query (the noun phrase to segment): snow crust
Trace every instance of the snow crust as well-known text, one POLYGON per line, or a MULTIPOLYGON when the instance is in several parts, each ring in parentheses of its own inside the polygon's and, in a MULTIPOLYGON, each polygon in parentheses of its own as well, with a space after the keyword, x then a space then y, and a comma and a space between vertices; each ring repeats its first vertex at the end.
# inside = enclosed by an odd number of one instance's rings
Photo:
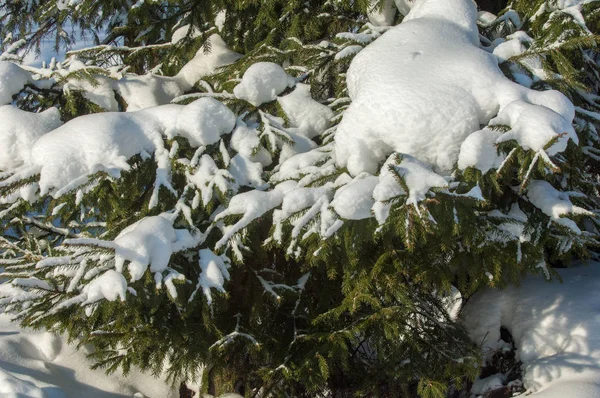
POLYGON ((505 77, 499 68, 497 57, 480 49, 476 6, 471 0, 421 0, 416 2, 401 24, 389 30, 354 57, 347 75, 348 90, 352 101, 339 126, 335 138, 335 153, 338 166, 347 167, 352 176, 364 172, 376 174, 382 162, 393 152, 409 154, 433 167, 438 172, 449 173, 458 160, 461 146, 468 136, 497 116, 495 123, 507 123, 513 132, 503 138, 512 138, 533 149, 542 147, 550 139, 560 134, 561 138, 554 148, 554 153, 561 151, 569 138, 576 139, 570 124, 574 116, 574 108, 567 98, 555 91, 536 92, 514 83, 505 77), (530 126, 533 121, 539 128, 530 126))
POLYGON ((242 80, 234 89, 234 94, 238 99, 243 99, 256 106, 273 101, 287 88, 295 85, 296 81, 293 77, 289 76, 282 67, 274 63, 268 62, 258 62, 249 67, 244 74, 242 80))
POLYGON ((600 314, 597 304, 600 300, 600 293, 597 286, 600 281, 600 263, 592 262, 587 266, 581 265, 574 268, 557 270, 563 282, 548 283, 543 277, 529 277, 518 287, 511 287, 505 290, 484 290, 474 295, 468 302, 462 312, 461 318, 475 343, 482 344, 483 354, 490 355, 504 344, 500 339, 500 327, 504 326, 510 331, 515 341, 518 359, 523 362, 524 384, 533 397, 548 398, 574 397, 583 398, 597 398, 600 393, 600 314))

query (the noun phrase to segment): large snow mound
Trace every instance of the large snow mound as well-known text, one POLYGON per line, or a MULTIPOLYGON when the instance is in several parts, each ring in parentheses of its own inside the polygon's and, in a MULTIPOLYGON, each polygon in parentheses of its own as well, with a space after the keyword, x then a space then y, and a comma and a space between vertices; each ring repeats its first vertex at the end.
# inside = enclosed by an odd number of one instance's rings
POLYGON ((383 161, 393 152, 409 154, 433 167, 437 171, 450 172, 458 160, 461 145, 468 136, 497 116, 497 124, 506 123, 511 129, 507 136, 498 137, 499 141, 514 139, 525 148, 537 150, 554 137, 561 137, 553 148, 553 153, 563 150, 568 139, 578 139, 570 126, 574 116, 574 108, 568 99, 556 91, 537 92, 512 82, 503 75, 495 56, 480 49, 476 5, 472 0, 418 0, 401 24, 385 33, 359 53, 353 60, 347 74, 348 89, 352 102, 338 128, 335 139, 335 153, 338 166, 346 167, 353 176, 365 171, 375 174, 383 161), (533 128, 531 122, 540 126, 533 128))
POLYGON ((485 290, 478 293, 469 300, 462 312, 461 319, 474 341, 482 346, 484 354, 492 355, 495 350, 504 348, 500 336, 500 327, 504 326, 510 331, 515 341, 518 359, 523 362, 524 380, 525 386, 533 397, 546 398, 576 397, 581 398, 596 398, 600 396, 600 291, 597 287, 600 282, 600 263, 592 262, 587 266, 580 265, 574 268, 557 270, 562 279, 562 284, 557 281, 550 283, 539 277, 528 277, 520 287, 511 287, 505 290, 485 290))

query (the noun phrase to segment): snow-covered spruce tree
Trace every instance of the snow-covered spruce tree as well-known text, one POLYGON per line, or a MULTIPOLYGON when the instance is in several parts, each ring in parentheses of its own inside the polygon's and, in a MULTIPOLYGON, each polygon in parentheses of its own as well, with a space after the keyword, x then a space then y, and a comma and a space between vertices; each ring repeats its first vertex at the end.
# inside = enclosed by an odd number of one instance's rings
MULTIPOLYGON (((114 44, 75 51, 67 62, 36 69, 18 66, 17 43, 2 56, 2 101, 11 105, 0 108, 4 121, 1 175, 2 264, 11 283, 3 286, 3 306, 26 325, 67 332, 71 338, 95 345, 94 359, 110 370, 135 365, 170 374, 173 380, 194 379, 204 369, 204 389, 211 392, 240 391, 249 395, 300 396, 318 391, 438 396, 477 372, 478 355, 454 320, 457 311, 450 302, 485 285, 502 286, 529 272, 552 273, 546 262, 586 255, 597 236, 597 106, 594 3, 568 8, 553 2, 515 3, 498 18, 485 13, 478 16, 469 0, 421 0, 396 4, 409 15, 396 29, 388 27, 397 19, 391 1, 381 4, 272 2, 260 6, 235 2, 203 2, 202 12, 171 2, 122 3, 128 13, 109 18, 117 2, 107 3, 103 21, 85 28, 94 31, 111 19, 114 44), (139 19, 140 8, 159 19, 139 19), (128 73, 130 63, 136 72, 154 70, 145 76, 128 73), (559 25, 569 25, 568 34, 556 34, 559 25), (151 29, 159 33, 140 40, 151 29)), ((63 18, 85 19, 84 6, 104 7, 104 2, 43 2, 63 18)))

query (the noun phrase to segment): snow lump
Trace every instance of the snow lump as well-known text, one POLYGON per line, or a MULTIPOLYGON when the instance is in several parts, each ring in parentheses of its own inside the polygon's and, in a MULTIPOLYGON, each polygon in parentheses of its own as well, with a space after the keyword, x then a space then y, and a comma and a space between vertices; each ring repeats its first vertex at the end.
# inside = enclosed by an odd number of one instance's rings
POLYGON ((264 103, 274 101, 286 88, 294 86, 296 82, 294 78, 288 75, 282 67, 274 63, 268 62, 260 62, 252 65, 244 74, 242 80, 234 89, 234 93, 237 98, 246 100, 254 106, 258 106, 264 103))
POLYGON ((347 74, 348 89, 352 102, 338 128, 335 139, 336 162, 355 176, 364 171, 375 174, 383 161, 394 152, 409 154, 431 166, 436 172, 449 173, 458 160, 462 142, 497 115, 496 123, 507 123, 512 131, 506 136, 498 139, 516 139, 524 148, 537 150, 555 136, 566 134, 554 148, 554 153, 564 150, 568 138, 577 139, 570 126, 574 115, 573 106, 567 98, 555 91, 538 92, 519 85, 506 78, 500 70, 495 56, 480 49, 476 5, 472 0, 418 0, 401 24, 389 30, 359 53, 353 60, 347 74), (531 128, 531 122, 540 126, 531 128))

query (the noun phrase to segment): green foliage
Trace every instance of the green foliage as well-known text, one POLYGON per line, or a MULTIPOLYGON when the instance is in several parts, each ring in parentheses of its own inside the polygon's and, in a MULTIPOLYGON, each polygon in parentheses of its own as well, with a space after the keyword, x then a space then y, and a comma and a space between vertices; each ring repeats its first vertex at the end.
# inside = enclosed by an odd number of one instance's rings
MULTIPOLYGON (((596 217, 584 214, 572 217, 586 233, 579 235, 552 220, 526 198, 531 180, 544 180, 570 193, 573 203, 598 214, 599 123, 597 35, 600 21, 597 5, 585 4, 587 31, 566 14, 548 9, 532 19, 545 1, 515 1, 510 5, 524 18, 522 27, 506 16, 480 28, 490 43, 521 28, 531 37, 525 52, 500 65, 508 77, 529 76, 535 89, 558 88, 577 105, 576 125, 581 145, 570 144, 565 152, 552 157, 520 147, 515 140, 498 144, 498 152, 507 156, 501 168, 484 173, 473 168, 454 171, 451 189, 432 189, 420 203, 407 203, 408 187, 399 168, 401 155, 390 169, 404 193, 389 200, 390 216, 381 225, 375 220, 343 220, 328 206, 307 208, 280 220, 276 209, 266 212, 239 231, 218 251, 214 245, 245 216, 241 213, 214 220, 235 195, 254 188, 238 185, 226 173, 233 154, 232 132, 206 148, 193 148, 183 137, 164 138, 173 190, 159 188, 157 207, 150 206, 159 167, 153 157, 133 156, 118 179, 102 171, 89 176, 87 183, 59 197, 46 196, 33 203, 22 200, 0 202, 0 265, 6 269, 2 276, 18 286, 22 277, 47 283, 23 287, 23 296, 1 300, 0 304, 26 326, 61 332, 80 345, 94 345, 93 360, 108 372, 137 366, 159 375, 165 372, 173 383, 202 377, 220 393, 235 390, 253 395, 262 388, 265 395, 307 397, 328 391, 383 397, 393 391, 400 396, 445 397, 451 386, 459 389, 477 376, 480 356, 462 326, 449 314, 448 300, 455 286, 466 297, 485 286, 500 287, 519 282, 525 274, 553 272, 544 265, 589 256, 597 238, 591 231, 600 226, 596 217), (174 226, 202 236, 196 245, 173 254, 159 284, 150 270, 128 286, 127 299, 80 304, 80 292, 93 277, 114 267, 114 248, 108 244, 138 220, 168 212, 177 214, 174 226), (200 250, 208 248, 233 263, 225 292, 212 291, 212 303, 198 290, 200 250), (202 155, 210 156, 225 182, 198 186, 190 182, 202 155), (528 216, 524 222, 506 217, 515 207, 528 216), (527 60, 538 59, 546 75, 540 76, 527 60), (522 227, 523 240, 507 232, 510 226, 522 227), (177 290, 174 296, 166 284, 169 277, 177 290), (317 233, 326 224, 335 234, 317 233), (59 260, 58 265, 44 264, 45 259, 59 260)), ((259 134, 259 144, 251 149, 255 155, 263 150, 276 161, 263 167, 263 180, 276 186, 280 153, 294 144, 289 118, 277 102, 254 106, 230 94, 246 70, 257 61, 269 61, 283 65, 289 74, 311 85, 312 96, 335 111, 330 128, 313 140, 324 156, 293 178, 309 188, 339 189, 346 174, 331 159, 331 143, 337 126, 349 104, 344 75, 353 57, 335 57, 351 45, 367 45, 336 36, 341 32, 360 32, 374 39, 386 30, 366 24, 368 1, 147 1, 133 8, 130 1, 82 1, 79 6, 60 10, 54 1, 4 2, 0 7, 0 32, 25 35, 33 48, 43 37, 56 34, 57 46, 70 45, 76 35, 62 33, 69 22, 82 32, 109 32, 95 47, 69 53, 86 64, 80 69, 46 68, 54 83, 49 89, 28 85, 15 101, 22 110, 37 111, 58 106, 63 121, 103 110, 85 97, 85 90, 64 91, 64 84, 73 80, 95 87, 101 79, 112 79, 114 70, 140 72, 155 70, 173 76, 202 46, 208 52, 218 11, 227 10, 221 36, 244 57, 205 78, 176 102, 186 104, 204 96, 219 99, 259 134), (181 42, 170 43, 173 30, 189 24, 192 28, 181 42), (113 18, 123 12, 128 18, 113 18)), ((0 197, 7 197, 38 181, 37 174, 8 184, 12 174, 0 173, 0 197)), ((487 126, 491 130, 507 131, 508 126, 487 126)), ((123 98, 117 97, 121 111, 126 108, 123 98)))

